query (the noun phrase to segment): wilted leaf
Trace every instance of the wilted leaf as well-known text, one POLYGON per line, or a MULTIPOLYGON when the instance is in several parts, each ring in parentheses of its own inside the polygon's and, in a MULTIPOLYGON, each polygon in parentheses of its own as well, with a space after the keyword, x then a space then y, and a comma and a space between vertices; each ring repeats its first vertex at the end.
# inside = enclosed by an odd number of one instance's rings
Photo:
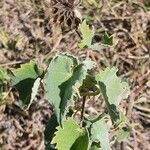
POLYGON ((85 19, 82 23, 82 24, 79 25, 79 28, 82 34, 82 40, 79 46, 82 48, 85 46, 89 46, 87 47, 91 46, 92 42, 92 39, 94 35, 94 29, 90 29, 88 25, 87 26, 85 19))
POLYGON ((70 118, 62 123, 62 127, 57 127, 57 132, 56 130, 55 135, 53 139, 52 140, 51 144, 56 144, 56 149, 61 150, 70 150, 70 149, 74 150, 74 144, 78 147, 79 144, 80 146, 79 150, 82 148, 84 148, 81 150, 87 150, 88 144, 88 139, 87 132, 85 128, 80 128, 80 127, 73 118, 70 118))
POLYGON ((74 101, 73 101, 75 97, 79 96, 79 88, 82 86, 83 82, 83 81, 86 77, 87 73, 87 69, 85 65, 81 64, 77 66, 74 70, 72 75, 70 79, 61 85, 60 86, 61 91, 60 94, 61 98, 60 111, 61 119, 63 118, 67 111, 69 106, 73 105, 74 103, 74 101))

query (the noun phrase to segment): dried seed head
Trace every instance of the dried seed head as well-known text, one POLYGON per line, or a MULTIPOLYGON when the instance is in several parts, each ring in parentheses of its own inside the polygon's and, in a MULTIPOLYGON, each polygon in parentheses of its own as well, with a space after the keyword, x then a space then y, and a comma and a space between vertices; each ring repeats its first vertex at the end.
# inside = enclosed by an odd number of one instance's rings
POLYGON ((63 26, 71 26, 69 27, 73 28, 77 27, 80 21, 80 18, 78 17, 82 16, 78 14, 80 14, 78 10, 77 9, 78 5, 80 4, 80 0, 52 0, 52 9, 53 7, 52 11, 54 16, 53 17, 53 21, 56 23, 58 23, 62 25, 63 26))

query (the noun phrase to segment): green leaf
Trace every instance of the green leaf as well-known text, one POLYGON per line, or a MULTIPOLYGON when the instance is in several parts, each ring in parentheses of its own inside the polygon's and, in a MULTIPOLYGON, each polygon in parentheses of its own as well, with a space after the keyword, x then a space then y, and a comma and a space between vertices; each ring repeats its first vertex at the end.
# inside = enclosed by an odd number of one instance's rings
POLYGON ((113 44, 113 36, 109 36, 107 32, 106 31, 102 39, 101 43, 105 45, 109 46, 113 44))
POLYGON ((87 0, 87 1, 90 5, 94 5, 95 7, 98 6, 98 2, 97 4, 96 0, 87 0))
POLYGON ((94 62, 89 59, 87 59, 83 61, 84 66, 88 69, 90 69, 88 70, 94 69, 92 68, 96 66, 95 62, 94 62))
POLYGON ((101 150, 100 145, 99 143, 93 142, 89 150, 101 150))
POLYGON ((10 38, 9 40, 7 33, 3 30, 5 29, 0 28, 0 43, 2 43, 5 48, 6 48, 10 47, 8 46, 9 42, 10 38))
POLYGON ((93 17, 92 17, 88 15, 83 15, 83 20, 86 20, 88 22, 93 21, 93 17))
POLYGON ((81 150, 86 150, 88 146, 88 141, 87 130, 84 128, 80 128, 80 127, 73 118, 69 118, 69 119, 63 122, 62 127, 57 127, 57 132, 56 130, 55 135, 53 139, 52 140, 51 144, 56 144, 56 147, 55 148, 59 150, 70 150, 72 147, 72 150, 73 150, 75 145, 78 147, 80 142, 81 149, 83 146, 83 149, 81 150), (81 140, 83 139, 83 141, 81 140), (82 136, 82 139, 81 138, 82 136))
POLYGON ((147 86, 150 87, 150 76, 147 83, 147 86))
POLYGON ((129 94, 129 87, 127 83, 126 82, 122 82, 120 78, 118 78, 116 74, 117 70, 117 69, 113 67, 114 68, 107 68, 103 71, 99 73, 96 77, 96 79, 99 84, 102 94, 104 98, 110 115, 113 123, 117 122, 117 121, 119 118, 119 114, 117 110, 116 106, 118 106, 121 100, 127 98, 129 94))
POLYGON ((37 66, 34 62, 28 62, 30 63, 22 64, 20 68, 19 68, 14 71, 13 72, 13 76, 11 76, 12 78, 11 77, 12 81, 12 84, 13 86, 18 84, 20 82, 26 79, 36 79, 40 74, 40 73, 37 66))
POLYGON ((73 101, 75 97, 79 96, 79 89, 82 85, 83 83, 83 81, 86 77, 87 73, 87 69, 85 65, 83 64, 81 64, 77 66, 74 70, 73 74, 69 80, 64 83, 60 86, 61 90, 60 94, 61 98, 60 110, 61 118, 62 119, 64 117, 68 110, 68 107, 73 105, 74 103, 74 101, 73 101))
POLYGON ((124 141, 129 137, 130 133, 128 128, 126 127, 122 127, 124 128, 120 128, 117 132, 117 140, 120 142, 124 141))
POLYGON ((126 126, 127 123, 128 125, 127 120, 127 119, 125 115, 121 112, 119 112, 119 119, 116 123, 116 128, 122 128, 126 126))
POLYGON ((54 107, 55 112, 59 123, 60 121, 60 105, 62 101, 62 98, 60 94, 62 93, 61 91, 63 90, 61 86, 64 83, 70 79, 73 73, 74 68, 78 65, 77 59, 69 55, 65 54, 60 54, 53 58, 53 59, 50 63, 48 67, 47 72, 44 78, 44 82, 46 94, 46 96, 48 100, 54 107))
POLYGON ((84 48, 82 47, 89 46, 87 47, 91 46, 92 42, 92 39, 94 35, 94 29, 90 29, 88 25, 87 25, 85 20, 82 22, 83 23, 79 25, 79 28, 82 34, 82 38, 83 38, 79 46, 81 47, 79 48, 84 48))
POLYGON ((150 11, 150 6, 148 0, 147 1, 147 5, 145 5, 147 11, 150 11))
POLYGON ((119 115, 119 119, 116 123, 115 126, 117 127, 115 127, 117 139, 119 142, 124 141, 129 137, 130 131, 129 133, 130 129, 128 125, 129 123, 128 124, 126 116, 122 113, 120 111, 119 115))
POLYGON ((129 94, 129 88, 128 83, 123 81, 123 83, 120 78, 118 78, 116 74, 118 70, 114 67, 112 68, 107 68, 103 71, 100 72, 96 77, 97 82, 102 82, 106 87, 106 94, 108 98, 109 103, 112 104, 117 105, 115 106, 119 105, 120 101, 123 99, 127 98, 129 94))
POLYGON ((82 85, 83 81, 86 77, 87 73, 87 66, 83 64, 80 64, 78 65, 77 59, 72 56, 65 54, 61 54, 57 56, 51 61, 51 62, 47 70, 47 72, 44 79, 45 86, 45 90, 47 91, 46 95, 50 103, 53 104, 57 118, 59 123, 61 123, 61 121, 64 117, 65 115, 68 111, 68 107, 74 104, 74 98, 78 95, 80 86, 82 85))
POLYGON ((30 101, 27 105, 28 105, 28 109, 34 99, 38 91, 40 85, 41 79, 42 78, 37 78, 34 83, 32 89, 30 101))
POLYGON ((71 150, 87 150, 88 149, 89 141, 89 137, 87 129, 84 129, 85 132, 77 139, 71 148, 71 150))
POLYGON ((80 95, 83 96, 93 96, 98 95, 100 91, 99 90, 99 89, 96 85, 96 81, 94 77, 91 75, 87 75, 85 81, 84 79, 83 84, 80 88, 80 95))
POLYGON ((8 75, 7 74, 7 70, 5 68, 1 68, 0 66, 0 85, 4 83, 3 82, 9 79, 8 75))
POLYGON ((38 69, 36 64, 33 62, 29 62, 31 63, 22 64, 20 68, 15 70, 11 76, 10 74, 11 80, 12 86, 13 86, 18 90, 19 94, 20 103, 23 108, 25 108, 29 105, 31 100, 33 100, 33 98, 34 98, 36 94, 35 91, 37 92, 38 87, 40 83, 40 79, 41 78, 37 79, 41 74, 38 69))
POLYGON ((109 142, 109 135, 108 130, 109 132, 107 124, 105 123, 105 119, 103 118, 99 120, 92 124, 91 129, 91 137, 92 141, 96 142, 100 142, 100 144, 103 150, 111 150, 111 148, 109 142))
POLYGON ((58 121, 57 123, 57 118, 55 114, 53 114, 49 120, 46 126, 44 133, 44 137, 45 141, 44 139, 45 142, 46 150, 50 150, 54 149, 54 145, 49 143, 52 141, 53 136, 56 131, 56 127, 59 126, 58 121))
POLYGON ((0 105, 5 103, 5 101, 3 93, 4 92, 3 89, 4 83, 9 80, 8 73, 7 75, 7 70, 5 68, 1 68, 0 66, 0 105))

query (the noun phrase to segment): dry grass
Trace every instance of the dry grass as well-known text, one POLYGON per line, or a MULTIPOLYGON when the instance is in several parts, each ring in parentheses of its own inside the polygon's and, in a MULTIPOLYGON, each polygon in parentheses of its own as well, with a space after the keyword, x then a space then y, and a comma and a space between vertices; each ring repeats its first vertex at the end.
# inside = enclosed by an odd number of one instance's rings
MULTIPOLYGON (((144 4, 137 0, 131 1, 122 1, 110 3, 108 0, 103 0, 98 2, 98 8, 95 8, 88 3, 84 3, 84 7, 81 5, 82 15, 88 18, 88 23, 95 26, 96 31, 96 35, 93 40, 95 42, 100 40, 104 33, 100 29, 102 28, 110 34, 114 36, 114 41, 111 47, 102 49, 92 54, 96 60, 95 60, 100 69, 102 69, 107 66, 115 66, 119 68, 118 74, 124 79, 127 79, 130 84, 131 89, 131 93, 128 99, 122 102, 121 106, 128 117, 132 128, 131 135, 128 141, 120 144, 116 144, 116 149, 139 150, 150 150, 150 87, 146 84, 150 75, 150 13, 145 8, 144 4)), ((52 23, 52 13, 50 4, 48 0, 43 1, 29 0, 2 0, 0 3, 0 66, 12 69, 16 68, 21 63, 27 62, 32 59, 34 60, 43 67, 45 67, 45 62, 57 52, 61 52, 66 51, 75 55, 82 59, 86 58, 88 49, 78 49, 78 42, 80 38, 73 28, 72 31, 66 27, 62 29, 57 25, 52 23)), ((20 115, 16 114, 14 115, 13 109, 8 108, 0 110, 1 115, 0 116, 0 146, 2 143, 2 149, 36 149, 41 145, 40 149, 44 149, 43 139, 43 134, 45 122, 43 122, 44 118, 49 118, 51 113, 50 108, 43 99, 43 97, 39 97, 42 99, 42 104, 33 104, 33 108, 38 107, 39 109, 34 110, 31 118, 24 116, 20 118, 20 115), (34 131, 34 124, 38 124, 38 131, 34 131), (35 121, 37 115, 41 116, 35 121), (29 140, 22 139, 24 136, 29 140)), ((98 111, 101 106, 96 103, 91 103, 90 100, 87 106, 87 111, 98 111)), ((10 101, 12 98, 10 95, 9 97, 10 101)))

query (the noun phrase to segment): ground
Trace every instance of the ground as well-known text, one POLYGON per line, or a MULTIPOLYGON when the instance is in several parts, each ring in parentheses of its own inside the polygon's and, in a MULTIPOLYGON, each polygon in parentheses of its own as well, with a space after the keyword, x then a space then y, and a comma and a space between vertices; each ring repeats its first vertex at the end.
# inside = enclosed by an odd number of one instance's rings
MULTIPOLYGON (((83 60, 87 57, 89 57, 96 62, 98 71, 108 66, 114 66, 118 68, 118 75, 129 83, 131 91, 130 96, 119 105, 126 115, 132 127, 130 136, 128 140, 120 144, 114 145, 114 149, 143 150, 150 150, 150 86, 147 84, 150 77, 150 13, 149 9, 150 7, 149 0, 141 1, 136 0, 132 1, 128 0, 116 1, 104 0, 93 3, 96 1, 83 0, 83 3, 79 5, 76 11, 84 18, 86 19, 88 24, 95 29, 96 33, 92 42, 100 42, 105 32, 113 36, 113 45, 107 47, 103 47, 97 51, 92 51, 86 48, 79 48, 79 43, 81 40, 81 34, 77 26, 78 22, 72 22, 72 24, 66 25, 59 23, 63 20, 57 18, 55 14, 52 13, 52 2, 49 0, 38 1, 34 0, 0 0, 0 66, 12 71, 16 68, 18 68, 20 64, 28 62, 32 60, 36 61, 42 68, 46 68, 46 62, 57 53, 63 52, 67 52, 76 56, 81 60, 83 60)), ((0 106, 0 146, 2 150, 29 150, 44 149, 44 133, 45 127, 53 111, 52 107, 45 98, 42 89, 40 89, 36 98, 27 112, 27 113, 22 112, 18 106, 18 102, 17 95, 8 84, 4 84, 3 90, 6 94, 6 98, 7 103, 0 106)), ((104 111, 103 104, 99 105, 98 98, 94 102, 89 100, 86 106, 86 112, 88 113, 104 111)))

